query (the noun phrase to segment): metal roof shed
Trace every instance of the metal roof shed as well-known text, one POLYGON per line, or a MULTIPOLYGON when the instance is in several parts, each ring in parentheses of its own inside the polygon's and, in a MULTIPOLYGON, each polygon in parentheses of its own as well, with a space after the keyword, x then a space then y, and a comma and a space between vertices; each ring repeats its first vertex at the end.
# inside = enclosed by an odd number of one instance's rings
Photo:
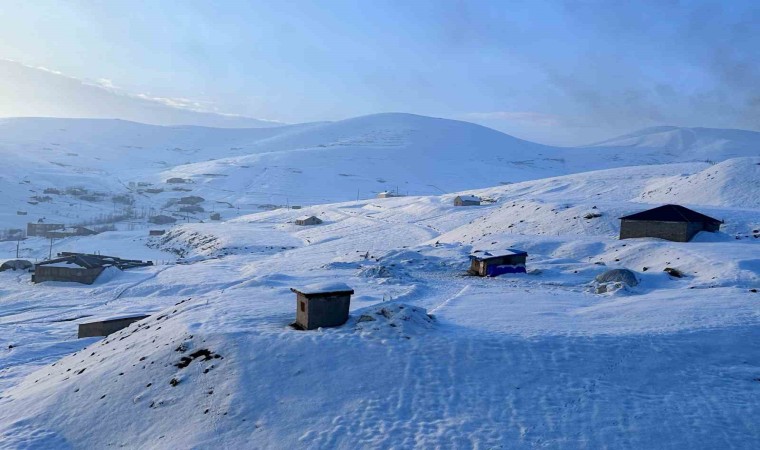
POLYGON ((505 249, 507 250, 477 251, 470 255, 471 263, 469 273, 483 277, 492 277, 504 274, 513 273, 526 273, 526 269, 525 265, 528 254, 524 251, 515 249, 505 249))
POLYGON ((350 298, 355 291, 343 283, 321 283, 306 286, 302 288, 291 288, 292 292, 296 293, 296 321, 293 325, 298 328, 305 330, 310 330, 322 327, 333 327, 343 325, 348 319, 349 314, 350 298))

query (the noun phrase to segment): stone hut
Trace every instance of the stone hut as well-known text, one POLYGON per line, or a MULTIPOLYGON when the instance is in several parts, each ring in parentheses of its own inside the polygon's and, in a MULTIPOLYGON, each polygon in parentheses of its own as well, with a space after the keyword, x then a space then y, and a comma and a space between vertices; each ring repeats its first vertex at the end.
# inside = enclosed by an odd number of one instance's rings
POLYGON ((78 236, 89 236, 98 234, 97 232, 91 229, 84 227, 78 226, 69 228, 65 228, 58 230, 50 231, 45 233, 45 237, 52 238, 61 239, 69 237, 78 236))
POLYGON ((524 251, 513 249, 505 249, 507 250, 474 252, 470 257, 471 261, 470 274, 477 275, 483 277, 492 277, 504 274, 513 273, 526 273, 526 261, 528 254, 524 251))
POLYGON ((58 257, 35 264, 31 282, 38 283, 52 281, 75 282, 85 284, 93 284, 100 274, 108 267, 116 267, 121 270, 153 265, 152 261, 127 260, 111 256, 66 252, 58 253, 58 257))
POLYGON ((293 326, 304 330, 310 330, 322 327, 333 327, 343 325, 348 319, 349 314, 350 298, 355 291, 343 283, 322 283, 309 285, 302 288, 291 288, 292 292, 296 293, 296 320, 293 326))
POLYGON ((401 197, 404 196, 396 192, 390 191, 385 191, 378 194, 377 193, 377 198, 386 198, 401 197))
POLYGON ((678 242, 689 242, 699 231, 717 232, 723 222, 679 205, 669 204, 630 215, 621 217, 620 239, 648 237, 658 238, 678 242))
POLYGON ((47 237, 48 233, 52 231, 61 230, 65 228, 65 224, 51 223, 41 223, 27 223, 27 236, 36 236, 47 237))
POLYGON ((114 317, 102 320, 86 322, 78 324, 78 338, 105 336, 109 335, 122 329, 127 328, 130 324, 149 317, 149 315, 140 314, 138 315, 133 315, 114 317))
POLYGON ((296 225, 303 226, 322 224, 322 220, 313 215, 311 216, 303 216, 296 218, 295 223, 296 225))
POLYGON ((454 202, 454 206, 476 206, 481 204, 481 198, 473 195, 463 195, 455 197, 454 202))

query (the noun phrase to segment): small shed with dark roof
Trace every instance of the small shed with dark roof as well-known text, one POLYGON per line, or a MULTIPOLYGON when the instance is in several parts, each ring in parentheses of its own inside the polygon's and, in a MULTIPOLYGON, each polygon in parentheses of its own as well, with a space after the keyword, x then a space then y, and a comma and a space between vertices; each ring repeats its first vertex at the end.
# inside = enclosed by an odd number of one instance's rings
POLYGON ((689 242, 699 231, 717 232, 723 222, 719 220, 700 213, 679 205, 669 204, 626 216, 621 217, 620 239, 648 237, 658 238, 678 242, 689 242))
POLYGON ((295 223, 297 225, 302 226, 317 225, 322 223, 322 220, 315 216, 310 216, 306 215, 308 216, 303 216, 296 218, 295 223))
POLYGON ((461 195, 454 198, 454 206, 476 206, 481 204, 481 198, 473 195, 461 195))
POLYGON ((305 330, 309 330, 324 327, 333 327, 343 325, 348 319, 349 314, 350 298, 355 291, 344 283, 334 282, 327 283, 313 284, 300 288, 291 288, 291 291, 297 294, 297 308, 296 321, 292 326, 305 330))
POLYGON ((492 277, 509 273, 526 273, 526 266, 527 252, 514 249, 505 249, 507 250, 489 251, 477 251, 470 255, 471 265, 469 272, 474 275, 485 277, 487 276, 492 277))

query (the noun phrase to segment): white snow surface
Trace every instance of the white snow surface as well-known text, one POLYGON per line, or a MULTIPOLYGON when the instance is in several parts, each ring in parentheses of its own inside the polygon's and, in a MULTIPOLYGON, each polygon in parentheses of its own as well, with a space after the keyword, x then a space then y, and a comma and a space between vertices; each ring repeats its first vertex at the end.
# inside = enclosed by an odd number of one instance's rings
MULTIPOLYGON (((175 224, 163 236, 149 237, 142 223, 95 235, 54 241, 52 251, 84 251, 154 261, 157 265, 115 272, 90 286, 51 282, 32 284, 26 271, 0 271, 0 448, 696 448, 754 448, 760 435, 760 346, 760 210, 745 191, 754 189, 756 158, 743 157, 716 164, 703 161, 611 168, 575 174, 561 174, 585 161, 541 162, 530 143, 514 140, 514 152, 535 161, 522 166, 500 156, 505 137, 474 127, 414 116, 381 115, 351 122, 294 127, 277 135, 257 135, 229 163, 200 162, 133 175, 157 183, 172 175, 195 181, 177 195, 225 201, 267 201, 249 191, 244 170, 280 173, 278 177, 256 179, 256 183, 272 182, 330 202, 256 212, 257 208, 223 208, 225 221, 175 224), (617 240, 619 217, 664 203, 658 194, 725 221, 719 233, 701 233, 689 244, 650 239, 617 240), (355 197, 355 188, 324 181, 320 192, 318 174, 350 168, 373 168, 372 176, 422 172, 417 182, 453 180, 439 189, 453 193, 337 202, 355 197), (349 321, 341 327, 301 332, 288 327, 295 315, 295 288, 318 283, 344 283, 354 289, 349 321), (471 251, 481 248, 526 250, 528 273, 482 278, 466 275, 471 251), (76 324, 93 318, 151 313, 149 317, 105 338, 76 339, 76 324), (468 170, 494 170, 476 178, 493 186, 467 186, 468 175, 440 161, 461 156, 460 147, 474 139, 483 144, 468 170), (595 295, 595 276, 615 267, 635 271, 639 285, 595 295), (477 208, 455 208, 456 188, 491 201, 477 208), (292 220, 306 213, 324 219, 320 227, 297 227, 292 220), (428 148, 422 133, 442 132, 428 148), (510 175, 511 185, 492 181, 501 173, 510 175), (677 268, 685 277, 675 279, 662 269, 677 268), (429 161, 434 148, 441 160, 429 161)), ((2 187, 18 193, 57 178, 63 171, 30 170, 27 183, 3 172, 2 187)), ((48 256, 50 241, 32 237, 21 244, 21 257, 33 260, 48 256)), ((101 155, 124 163, 119 179, 143 166, 118 153, 101 155)), ((134 158, 187 154, 161 149, 161 143, 134 158)), ((0 242, 1 255, 15 258, 16 242, 0 242)), ((208 145, 238 146, 210 135, 208 145)), ((112 180, 101 173, 91 178, 111 187, 112 180)), ((4 205, 0 212, 15 217, 16 206, 4 205)), ((197 158, 221 156, 204 147, 197 158)), ((55 207, 42 203, 44 214, 54 218, 55 207)), ((112 159, 102 170, 117 173, 112 159)))

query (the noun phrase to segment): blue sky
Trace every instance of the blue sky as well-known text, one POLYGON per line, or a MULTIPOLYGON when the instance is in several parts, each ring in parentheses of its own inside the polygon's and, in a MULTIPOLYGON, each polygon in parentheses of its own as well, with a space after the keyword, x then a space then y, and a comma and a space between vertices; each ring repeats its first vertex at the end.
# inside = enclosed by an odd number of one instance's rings
POLYGON ((491 1, 240 1, 20 1, 4 0, 0 5, 0 56, 36 66, 44 66, 81 79, 103 80, 129 92, 195 100, 209 110, 291 122, 339 119, 378 112, 399 111, 474 121, 528 139, 557 144, 579 144, 653 125, 703 126, 760 129, 760 7, 756 1, 691 2, 491 1))

